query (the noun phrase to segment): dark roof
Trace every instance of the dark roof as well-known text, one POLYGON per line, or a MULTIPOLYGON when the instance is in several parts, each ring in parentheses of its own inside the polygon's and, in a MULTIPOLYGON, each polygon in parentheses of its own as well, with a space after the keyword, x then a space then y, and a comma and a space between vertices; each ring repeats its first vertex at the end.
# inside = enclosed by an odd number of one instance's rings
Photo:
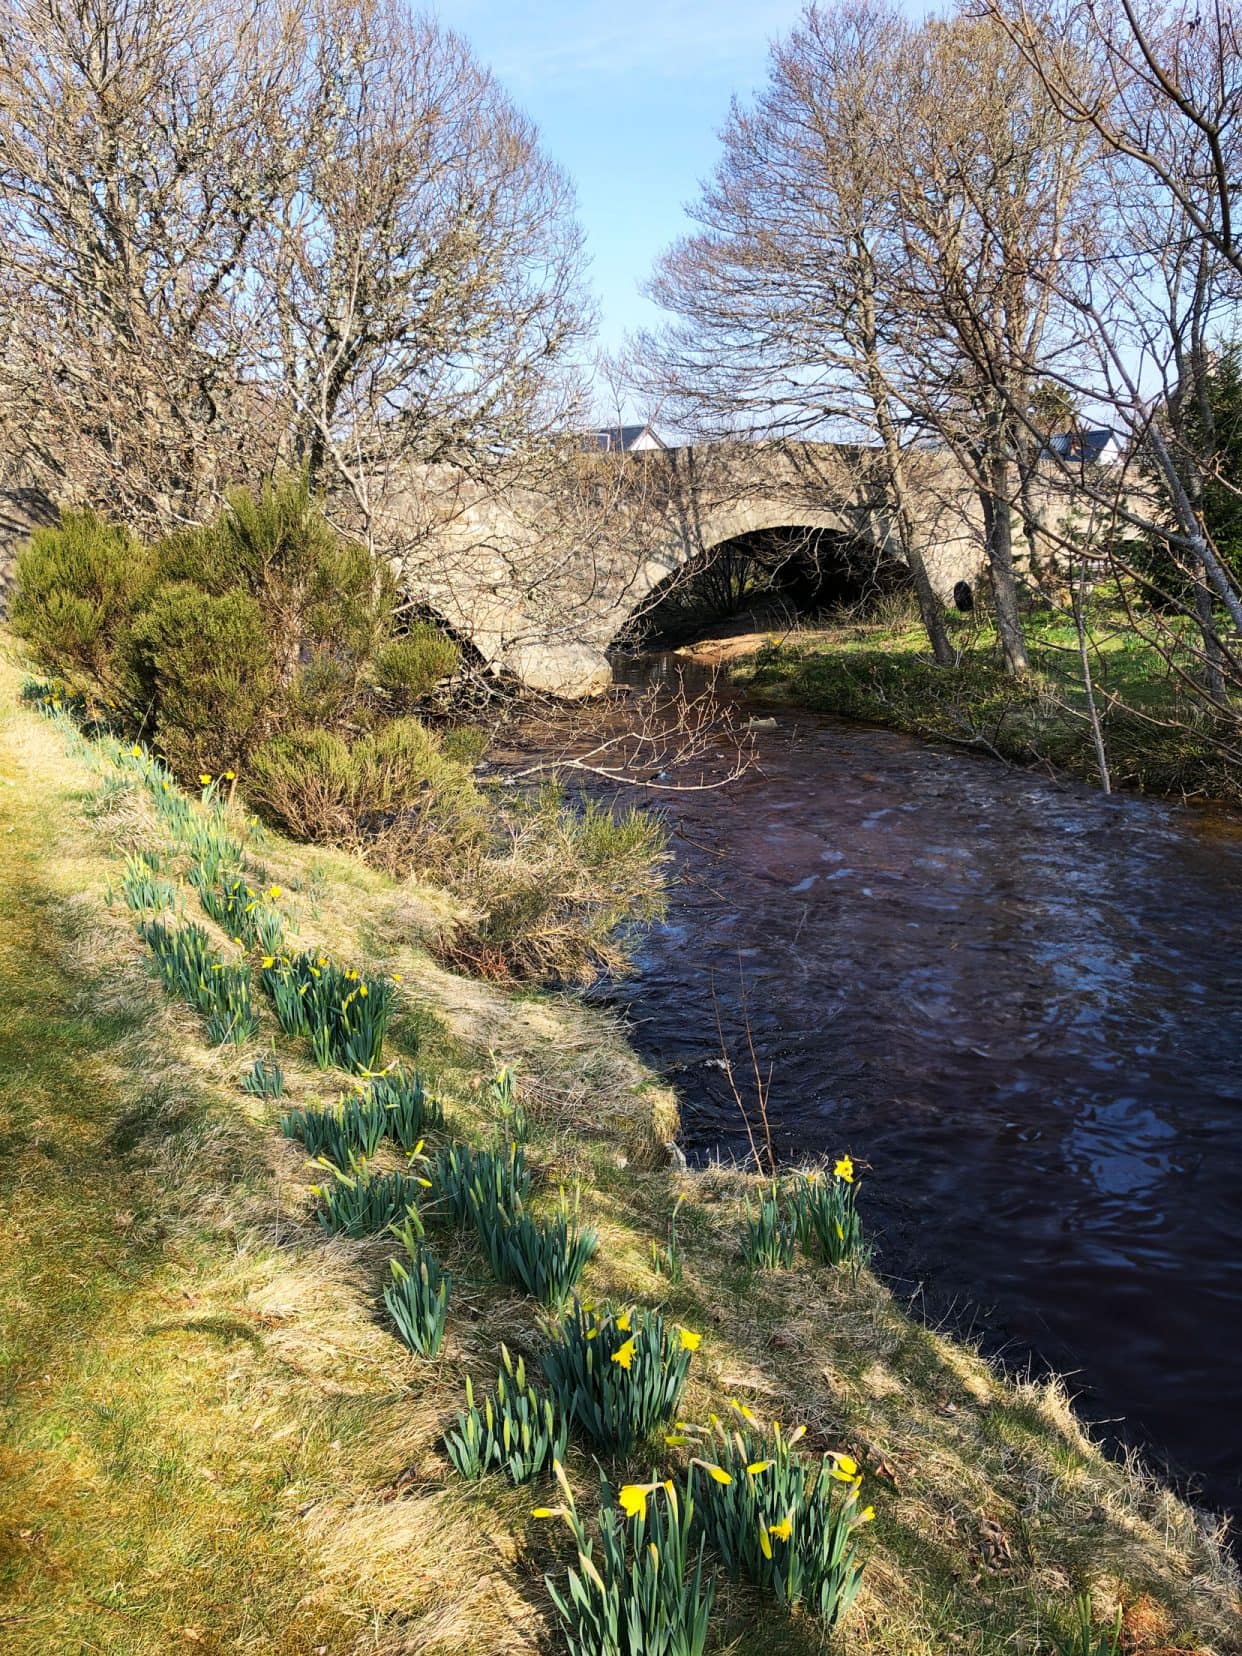
POLYGON ((1085 463, 1097 463, 1111 440, 1120 445, 1118 434, 1111 428, 1090 429, 1078 429, 1053 435, 1049 440, 1048 447, 1050 452, 1064 459, 1085 463))
POLYGON ((608 426, 585 434, 582 440, 584 449, 597 449, 604 452, 629 451, 644 434, 649 434, 661 448, 666 446, 649 424, 608 426))

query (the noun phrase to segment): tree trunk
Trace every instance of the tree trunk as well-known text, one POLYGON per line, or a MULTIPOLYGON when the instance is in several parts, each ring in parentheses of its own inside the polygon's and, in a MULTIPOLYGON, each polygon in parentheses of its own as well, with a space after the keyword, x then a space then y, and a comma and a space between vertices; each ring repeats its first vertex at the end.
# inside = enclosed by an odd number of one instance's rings
POLYGON ((987 463, 988 488, 980 491, 985 527, 987 556, 998 631, 1007 672, 1020 676, 1028 671, 1030 666, 1021 625, 1013 560, 1012 527, 1010 508, 1012 469, 1010 460, 1003 456, 992 456, 987 463))

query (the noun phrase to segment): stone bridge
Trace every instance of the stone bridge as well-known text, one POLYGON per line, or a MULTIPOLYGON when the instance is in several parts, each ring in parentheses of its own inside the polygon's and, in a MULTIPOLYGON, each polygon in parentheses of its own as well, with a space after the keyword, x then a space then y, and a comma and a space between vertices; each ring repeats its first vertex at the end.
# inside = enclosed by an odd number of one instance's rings
MULTIPOLYGON (((891 555, 888 511, 874 449, 836 444, 721 443, 617 455, 581 456, 570 470, 545 488, 483 485, 448 467, 423 468, 390 494, 376 537, 396 561, 407 598, 439 615, 495 669, 510 672, 533 688, 564 696, 595 695, 612 681, 606 649, 670 575, 709 560, 727 542, 763 529, 820 530, 836 533, 855 553, 891 555)), ((977 503, 965 477, 945 455, 921 451, 911 455, 915 512, 931 580, 946 600, 958 580, 977 576, 984 558, 977 503)))

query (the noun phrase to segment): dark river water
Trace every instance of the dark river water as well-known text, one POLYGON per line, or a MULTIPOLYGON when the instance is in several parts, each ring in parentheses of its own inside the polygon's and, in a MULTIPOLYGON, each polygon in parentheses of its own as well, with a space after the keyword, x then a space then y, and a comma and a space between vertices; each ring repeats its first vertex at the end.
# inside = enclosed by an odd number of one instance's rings
POLYGON ((720 1064, 717 1007, 740 1076, 746 1074, 743 997, 762 1068, 771 1067, 770 1115, 780 1156, 849 1152, 870 1166, 862 1193, 881 1272, 903 1289, 922 1287, 925 1308, 985 1335, 988 1348, 1069 1373, 1085 1413, 1187 1479, 1204 1504, 1242 1510, 1242 822, 1131 796, 1112 796, 832 717, 778 710, 776 728, 756 731, 757 764, 724 792, 662 795, 678 862, 666 923, 647 936, 637 976, 609 993, 630 1016, 636 1046, 679 1090, 689 1155, 746 1155, 747 1140, 720 1064))

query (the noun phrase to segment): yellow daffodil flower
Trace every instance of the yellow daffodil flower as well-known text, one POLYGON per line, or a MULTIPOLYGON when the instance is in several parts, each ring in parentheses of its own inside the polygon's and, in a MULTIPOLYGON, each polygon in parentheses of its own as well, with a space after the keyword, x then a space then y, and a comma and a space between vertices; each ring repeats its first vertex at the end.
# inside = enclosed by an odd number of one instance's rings
POLYGON ((787 1515, 784 1519, 770 1525, 769 1530, 770 1534, 785 1542, 790 1539, 792 1528, 792 1515, 787 1515))
POLYGON ((631 1517, 637 1516, 646 1517, 649 1494, 655 1486, 630 1484, 622 1486, 618 1493, 618 1503, 626 1514, 631 1517))
POLYGON ((617 1316, 614 1323, 617 1330, 628 1333, 631 1331, 631 1320, 628 1312, 617 1316))
POLYGON ((701 1345, 702 1335, 680 1326, 679 1331, 681 1348, 692 1352, 697 1351, 701 1345))
POLYGON ((269 889, 267 894, 270 900, 277 900, 282 894, 282 888, 277 885, 272 885, 269 889))
POLYGON ((232 781, 236 779, 236 773, 231 770, 227 770, 224 774, 224 780, 232 781))
POLYGON ((748 1464, 746 1470, 749 1476, 756 1477, 769 1469, 772 1463, 769 1459, 748 1464))
POLYGON ((274 957, 269 955, 262 958, 261 964, 264 969, 268 969, 273 967, 275 963, 274 957))
POLYGON ((759 1540, 761 1549, 765 1558, 771 1560, 773 1555, 768 1528, 764 1524, 760 1523, 759 1528, 759 1540))
POLYGON ((636 1349, 636 1341, 632 1336, 611 1356, 611 1360, 625 1370, 629 1370, 632 1364, 636 1349))
POLYGON ((403 982, 402 974, 398 973, 393 973, 392 976, 395 983, 399 984, 403 982))
POLYGON ((847 1155, 837 1160, 834 1167, 834 1176, 842 1180, 848 1184, 852 1184, 854 1179, 854 1166, 851 1158, 847 1155))
POLYGON ((851 1482, 858 1476, 858 1469, 856 1461, 847 1454, 833 1454, 834 1464, 831 1475, 840 1481, 851 1482))
POLYGON ((199 777, 199 781, 204 787, 210 785, 213 779, 211 775, 203 773, 199 777))
POLYGON ((875 1511, 873 1506, 869 1505, 863 1509, 857 1522, 865 1524, 874 1521, 875 1515, 875 1511))

